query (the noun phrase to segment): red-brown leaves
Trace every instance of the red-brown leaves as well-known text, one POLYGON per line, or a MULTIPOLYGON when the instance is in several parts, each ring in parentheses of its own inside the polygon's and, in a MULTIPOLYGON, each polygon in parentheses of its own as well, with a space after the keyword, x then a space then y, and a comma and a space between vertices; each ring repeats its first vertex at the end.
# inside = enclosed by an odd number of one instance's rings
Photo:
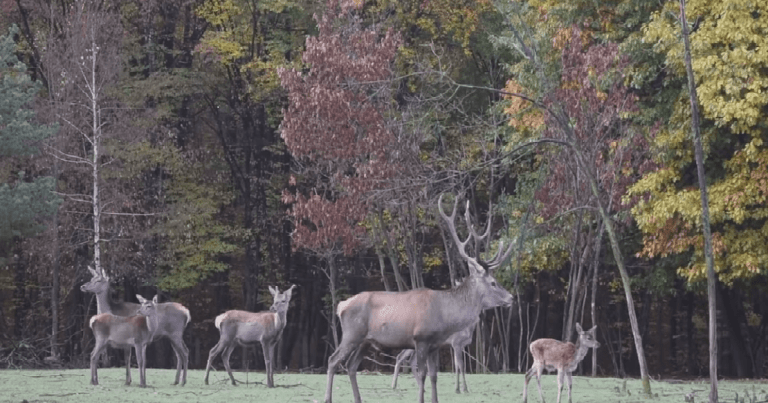
POLYGON ((293 203, 292 213, 295 221, 294 245, 317 250, 343 244, 346 253, 350 253, 357 245, 364 229, 357 225, 365 216, 368 210, 365 195, 391 174, 394 168, 388 163, 388 152, 396 140, 388 128, 382 112, 387 109, 390 101, 388 81, 392 75, 391 65, 401 40, 391 29, 382 35, 374 29, 363 28, 361 20, 353 13, 362 3, 354 0, 329 0, 323 17, 315 16, 319 30, 319 36, 307 38, 303 61, 311 68, 306 74, 293 70, 280 70, 279 74, 283 87, 288 90, 289 104, 281 127, 283 139, 292 155, 306 166, 313 181, 311 195, 283 193, 283 202, 293 203))

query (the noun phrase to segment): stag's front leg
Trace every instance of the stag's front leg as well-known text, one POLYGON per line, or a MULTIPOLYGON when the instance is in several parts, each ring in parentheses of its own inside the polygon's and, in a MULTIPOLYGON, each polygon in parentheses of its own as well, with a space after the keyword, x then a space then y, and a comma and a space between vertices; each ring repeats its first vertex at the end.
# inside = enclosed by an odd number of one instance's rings
POLYGON ((429 354, 428 361, 428 370, 431 382, 432 388, 432 403, 438 403, 437 392, 437 375, 439 354, 439 349, 435 347, 435 350, 429 354))
POLYGON ((273 366, 272 357, 274 349, 274 344, 265 341, 261 343, 265 362, 265 366, 267 381, 267 386, 270 388, 274 387, 272 376, 272 364, 273 366))
POLYGON ((128 386, 132 383, 131 370, 131 348, 128 348, 124 349, 124 354, 126 369, 126 376, 125 385, 128 386))
POLYGON ((140 374, 140 387, 144 388, 147 386, 146 383, 146 344, 140 345, 136 344, 135 347, 140 374))
POLYGON ((418 403, 424 403, 425 383, 427 371, 428 356, 429 345, 424 342, 417 342, 415 348, 416 363, 417 381, 419 388, 419 394, 418 403))

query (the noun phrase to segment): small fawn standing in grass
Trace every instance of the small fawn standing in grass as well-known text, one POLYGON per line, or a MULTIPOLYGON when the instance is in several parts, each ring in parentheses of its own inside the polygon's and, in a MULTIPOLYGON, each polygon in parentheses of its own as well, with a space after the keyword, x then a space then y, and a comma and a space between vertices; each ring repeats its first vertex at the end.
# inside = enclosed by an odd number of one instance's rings
MULTIPOLYGON (((90 319, 90 325, 95 338, 95 345, 91 355, 90 364, 92 385, 98 385, 97 364, 98 359, 102 352, 108 347, 127 349, 135 348, 139 368, 140 382, 140 387, 146 387, 146 346, 153 338, 156 324, 151 322, 146 316, 141 315, 127 316, 118 316, 111 313, 102 313, 94 316, 90 319)), ((130 367, 128 367, 128 379, 130 379, 130 367)))
POLYGON ((274 350, 281 337, 287 322, 286 316, 293 290, 296 286, 292 285, 289 289, 281 293, 277 287, 269 286, 269 290, 274 299, 270 311, 258 312, 252 312, 237 310, 230 310, 216 317, 215 326, 220 332, 220 340, 210 351, 206 367, 206 372, 204 381, 207 386, 213 359, 221 353, 224 365, 233 385, 237 385, 229 363, 230 356, 234 349, 238 345, 245 347, 261 343, 264 357, 267 376, 267 387, 274 387, 273 375, 274 371, 274 350))
POLYGON ((572 373, 587 353, 589 348, 597 348, 601 345, 595 338, 596 326, 587 331, 583 331, 582 327, 577 322, 576 327, 579 337, 575 345, 569 342, 561 342, 557 340, 545 338, 536 340, 530 344, 529 348, 534 360, 532 367, 526 372, 523 396, 523 403, 527 402, 527 388, 529 380, 536 375, 541 401, 545 402, 541 388, 540 379, 544 369, 550 371, 557 370, 558 388, 557 402, 560 403, 561 394, 564 378, 567 378, 569 401, 571 403, 572 373))

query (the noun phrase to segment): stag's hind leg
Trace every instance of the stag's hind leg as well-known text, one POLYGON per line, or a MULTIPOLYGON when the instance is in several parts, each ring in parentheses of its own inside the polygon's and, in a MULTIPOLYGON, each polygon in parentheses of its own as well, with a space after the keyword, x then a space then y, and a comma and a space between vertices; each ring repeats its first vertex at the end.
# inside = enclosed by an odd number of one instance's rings
POLYGON ((353 392, 353 395, 356 403, 361 403, 362 401, 356 377, 356 373, 359 366, 362 360, 363 353, 366 349, 367 345, 363 342, 353 353, 348 359, 346 364, 353 392))
POLYGON ((359 348, 360 344, 362 344, 362 340, 355 340, 350 336, 350 332, 344 334, 341 343, 328 360, 327 381, 325 400, 326 403, 332 403, 332 393, 333 379, 339 364, 343 361, 346 362, 349 356, 359 348))
MULTIPOLYGON (((224 351, 222 355, 222 359, 226 370, 231 380, 233 386, 238 386, 232 372, 230 364, 230 357, 235 347, 234 343, 224 348, 224 351)), ((245 354, 247 353, 247 349, 244 353, 245 354)))
POLYGON ((176 356, 177 364, 177 370, 174 385, 181 384, 181 386, 185 386, 188 366, 189 355, 189 351, 184 342, 182 337, 177 336, 175 337, 170 337, 169 340, 176 356))
POLYGON ((210 350, 206 368, 206 373, 205 377, 204 382, 207 386, 209 383, 209 373, 211 369, 212 365, 212 361, 220 354, 223 349, 223 343, 221 338, 218 343, 210 350))

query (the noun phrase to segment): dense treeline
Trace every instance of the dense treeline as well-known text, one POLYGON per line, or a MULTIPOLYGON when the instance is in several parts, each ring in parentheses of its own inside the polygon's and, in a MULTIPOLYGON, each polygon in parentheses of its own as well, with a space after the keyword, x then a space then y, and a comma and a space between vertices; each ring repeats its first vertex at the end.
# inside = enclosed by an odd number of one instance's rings
MULTIPOLYGON (((650 376, 704 376, 707 372, 707 296, 699 193, 691 134, 691 116, 677 3, 641 0, 585 1, 364 1, 360 0, 20 1, 0 0, 0 363, 2 367, 85 366, 94 342, 87 320, 96 312, 95 300, 80 289, 94 263, 113 278, 114 298, 135 302, 135 294, 180 302, 190 309, 193 320, 185 334, 192 368, 204 368, 209 349, 219 340, 213 318, 228 309, 265 310, 273 303, 267 287, 296 285, 276 362, 279 369, 314 371, 324 368, 341 335, 333 313, 338 302, 361 291, 449 287, 468 273, 436 208, 439 195, 448 192, 467 204, 477 229, 490 222, 493 242, 471 247, 480 257, 514 242, 514 254, 495 277, 517 296, 518 304, 483 313, 469 351, 471 371, 524 371, 530 364, 526 345, 538 337, 572 339, 575 323, 599 325, 596 361, 585 360, 582 371, 614 376, 639 376, 644 355, 650 376), (637 330, 629 321, 635 311, 637 330)), ((739 0, 728 2, 689 1, 693 66, 697 78, 718 285, 719 374, 732 377, 764 377, 768 325, 766 300, 768 133, 764 117, 768 109, 768 5, 739 0)), ((173 352, 166 341, 151 346, 149 367, 173 367, 173 352)), ((233 367, 264 368, 260 352, 236 350, 233 367)), ((364 367, 389 371, 392 351, 372 352, 364 367)))

